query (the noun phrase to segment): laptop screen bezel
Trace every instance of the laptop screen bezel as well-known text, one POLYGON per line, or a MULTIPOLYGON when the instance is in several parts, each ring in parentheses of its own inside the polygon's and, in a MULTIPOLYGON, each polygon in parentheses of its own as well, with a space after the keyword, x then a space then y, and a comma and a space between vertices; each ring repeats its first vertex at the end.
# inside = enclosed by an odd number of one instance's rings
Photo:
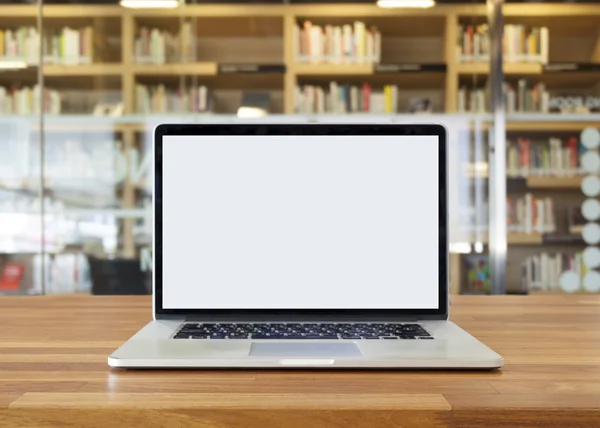
POLYGON ((394 124, 377 125, 373 124, 262 124, 163 124, 156 127, 154 134, 154 216, 153 257, 154 261, 153 278, 154 319, 172 319, 253 320, 362 320, 448 319, 448 235, 447 190, 447 130, 440 124, 414 124, 410 125, 394 124), (162 255, 162 187, 163 169, 162 160, 163 138, 167 136, 193 136, 196 135, 229 135, 233 136, 262 135, 365 135, 434 136, 438 137, 439 198, 438 245, 438 262, 439 270, 438 293, 438 308, 432 309, 237 309, 163 308, 162 255))

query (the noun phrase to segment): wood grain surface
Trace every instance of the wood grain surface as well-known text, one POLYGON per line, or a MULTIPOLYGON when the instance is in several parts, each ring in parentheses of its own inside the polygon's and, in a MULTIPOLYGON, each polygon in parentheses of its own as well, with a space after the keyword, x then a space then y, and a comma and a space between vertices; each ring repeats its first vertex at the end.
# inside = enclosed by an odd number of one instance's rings
POLYGON ((452 296, 451 319, 505 357, 505 368, 495 371, 314 371, 237 370, 133 371, 109 369, 106 357, 152 318, 150 297, 100 297, 84 296, 0 297, 0 427, 98 427, 208 427, 212 428, 323 427, 397 428, 450 427, 485 428, 542 427, 600 427, 600 296, 578 295, 549 296, 452 296))

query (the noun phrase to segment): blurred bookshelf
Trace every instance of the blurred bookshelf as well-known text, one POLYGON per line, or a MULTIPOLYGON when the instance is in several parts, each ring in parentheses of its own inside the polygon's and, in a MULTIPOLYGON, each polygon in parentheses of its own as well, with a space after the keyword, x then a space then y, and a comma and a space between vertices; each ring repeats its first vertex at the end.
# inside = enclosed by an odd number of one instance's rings
MULTIPOLYGON (((87 165, 89 158, 115 157, 106 167, 111 177, 74 169, 71 175, 53 177, 49 172, 42 187, 39 177, 0 176, 0 191, 45 192, 73 202, 61 207, 50 197, 47 211, 68 218, 86 218, 91 225, 107 223, 105 240, 111 257, 142 258, 150 240, 147 220, 151 186, 145 165, 155 124, 168 121, 199 122, 214 120, 236 121, 243 106, 256 101, 261 115, 297 121, 339 120, 347 114, 348 121, 413 114, 426 121, 429 113, 473 118, 486 138, 492 123, 486 112, 489 71, 485 5, 463 4, 439 5, 429 9, 383 9, 371 4, 190 4, 174 9, 126 9, 116 5, 44 5, 44 35, 40 38, 35 27, 38 8, 32 5, 0 5, 0 64, 24 62, 23 68, 3 67, 0 71, 0 123, 10 127, 12 138, 34 140, 43 133, 47 150, 62 146, 68 163, 87 165), (44 78, 44 97, 39 94, 39 76, 44 78), (116 231, 116 241, 108 237, 116 231)), ((594 4, 523 4, 505 4, 505 92, 507 99, 507 139, 577 138, 582 129, 600 124, 600 9, 594 4)), ((554 201, 558 232, 566 236, 566 207, 581 202, 581 173, 508 176, 507 181, 510 194, 512 179, 520 182, 518 190, 508 196, 516 200, 527 193, 554 201)), ((508 233, 508 282, 519 283, 521 259, 546 251, 577 249, 582 245, 549 243, 546 231, 508 233)), ((468 272, 463 255, 451 255, 452 292, 479 292, 465 285, 468 272)), ((29 212, 36 207, 16 203, 0 208, 0 212, 29 212)), ((46 163, 58 156, 46 153, 46 163)), ((81 235, 74 234, 71 240, 81 242, 81 235)), ((34 144, 28 157, 36 158, 34 144)), ((57 249, 71 243, 59 242, 57 249)))

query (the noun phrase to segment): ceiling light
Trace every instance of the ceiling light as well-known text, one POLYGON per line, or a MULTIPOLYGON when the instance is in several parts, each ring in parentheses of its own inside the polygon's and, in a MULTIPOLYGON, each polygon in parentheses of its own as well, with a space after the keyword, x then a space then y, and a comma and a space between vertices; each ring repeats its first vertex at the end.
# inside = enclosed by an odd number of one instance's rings
POLYGON ((382 8, 429 8, 435 5, 435 0, 378 0, 377 5, 382 8))
POLYGON ((179 4, 179 0, 121 0, 120 5, 127 8, 139 9, 146 8, 176 8, 179 4))
POLYGON ((24 61, 18 61, 5 60, 7 61, 0 60, 0 69, 8 70, 21 69, 27 68, 27 63, 24 61))

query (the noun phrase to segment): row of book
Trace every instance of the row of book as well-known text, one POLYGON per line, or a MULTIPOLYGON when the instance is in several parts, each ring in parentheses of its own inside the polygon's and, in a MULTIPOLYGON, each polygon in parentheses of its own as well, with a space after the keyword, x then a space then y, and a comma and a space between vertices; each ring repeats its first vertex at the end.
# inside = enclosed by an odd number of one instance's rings
POLYGON ((507 229, 509 233, 512 232, 529 234, 538 233, 551 233, 556 231, 556 224, 554 210, 554 201, 550 198, 538 198, 527 192, 524 196, 514 200, 507 197, 507 229))
POLYGON ((382 90, 374 90, 367 82, 360 86, 347 84, 339 85, 335 82, 330 82, 328 90, 318 86, 297 86, 295 93, 296 112, 306 114, 333 113, 398 113, 398 87, 394 85, 385 85, 382 90))
POLYGON ((156 28, 142 27, 134 42, 134 54, 135 62, 140 63, 154 63, 161 64, 169 62, 191 62, 196 60, 196 39, 193 32, 192 22, 186 21, 181 24, 180 32, 174 33, 156 28))
POLYGON ((200 113, 212 111, 213 107, 212 96, 211 92, 207 87, 203 85, 188 87, 182 87, 176 90, 172 90, 167 88, 162 84, 151 86, 136 84, 136 111, 141 114, 162 113, 200 113))
MULTIPOLYGON (((44 63, 73 65, 91 63, 94 55, 94 36, 92 27, 88 26, 78 29, 66 27, 55 31, 50 30, 45 32, 42 43, 42 53, 44 63)), ((34 27, 20 27, 15 29, 0 30, 0 60, 23 61, 30 65, 39 64, 40 38, 38 30, 34 27)))
POLYGON ((595 281, 589 281, 586 277, 591 270, 586 264, 582 253, 573 253, 575 254, 561 253, 552 254, 546 253, 527 257, 522 264, 522 271, 521 280, 523 289, 529 291, 554 291, 575 292, 586 291, 584 292, 596 293, 600 292, 600 284, 595 281), (565 271, 570 271, 574 273, 573 280, 565 281, 562 276, 565 271))
POLYGON ((315 25, 311 21, 306 21, 294 28, 294 40, 295 60, 299 62, 322 63, 379 63, 381 59, 381 34, 376 27, 368 27, 364 22, 356 21, 352 24, 346 24, 341 26, 327 25, 323 26, 315 25))
POLYGON ((55 115, 61 113, 61 98, 58 91, 50 89, 44 89, 42 100, 41 88, 38 84, 32 87, 24 87, 18 88, 14 87, 8 88, 4 87, 0 87, 0 114, 36 114, 42 112, 55 115))
MULTIPOLYGON (((529 27, 522 25, 506 24, 504 28, 503 39, 503 57, 506 62, 533 62, 547 64, 549 57, 549 32, 547 27, 529 27)), ((460 62, 489 62, 491 48, 490 44, 489 27, 486 23, 479 25, 459 25, 458 32, 458 57, 460 62)))
POLYGON ((552 137, 546 142, 533 142, 528 138, 519 138, 515 141, 507 141, 507 176, 513 178, 517 177, 540 176, 574 176, 582 173, 580 158, 580 152, 581 148, 576 137, 570 137, 564 142, 559 138, 552 137))
MULTIPOLYGON (((530 84, 526 79, 520 79, 517 83, 516 87, 510 83, 503 83, 503 94, 506 113, 536 112, 539 113, 548 113, 550 110, 550 95, 543 83, 530 84)), ((457 106, 458 112, 484 113, 489 110, 489 90, 485 88, 469 89, 465 87, 461 87, 458 92, 457 106)))

